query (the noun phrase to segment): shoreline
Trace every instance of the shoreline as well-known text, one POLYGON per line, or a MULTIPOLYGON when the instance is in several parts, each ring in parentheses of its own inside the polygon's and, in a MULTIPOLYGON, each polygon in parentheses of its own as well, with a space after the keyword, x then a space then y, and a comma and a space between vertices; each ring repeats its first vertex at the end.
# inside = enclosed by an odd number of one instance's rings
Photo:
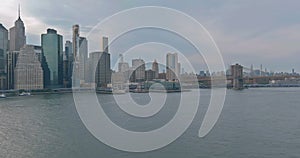
MULTIPOLYGON (((129 93, 148 93, 152 92, 157 93, 177 93, 188 92, 192 90, 193 89, 174 90, 143 90, 139 91, 131 90, 127 92, 123 93, 115 93, 111 91, 99 91, 83 89, 79 90, 78 89, 76 90, 71 89, 69 90, 64 90, 62 91, 56 90, 41 92, 36 92, 28 91, 30 92, 30 96, 33 95, 55 94, 65 94, 77 92, 79 93, 88 92, 94 92, 98 94, 116 94, 114 95, 129 93)), ((261 85, 259 86, 245 86, 243 90, 251 89, 268 88, 300 88, 300 84, 299 86, 271 86, 261 85)), ((0 94, 5 94, 7 99, 7 97, 23 97, 25 96, 19 96, 20 92, 18 91, 7 91, 9 92, 4 91, 0 91, 0 94)), ((201 89, 208 89, 206 90, 213 89, 214 88, 198 88, 201 89)), ((227 88, 228 90, 232 90, 239 91, 232 88, 227 88)))

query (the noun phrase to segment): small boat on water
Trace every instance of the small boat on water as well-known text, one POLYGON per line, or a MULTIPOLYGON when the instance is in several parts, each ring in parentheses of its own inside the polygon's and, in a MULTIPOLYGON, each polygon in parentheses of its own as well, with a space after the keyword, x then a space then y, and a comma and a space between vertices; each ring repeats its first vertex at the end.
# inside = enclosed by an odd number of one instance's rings
POLYGON ((29 92, 23 92, 18 95, 20 96, 30 96, 32 94, 29 92))
POLYGON ((6 98, 6 96, 3 92, 1 95, 0 93, 0 98, 6 98))
POLYGON ((112 93, 115 94, 125 94, 127 92, 125 90, 121 90, 117 89, 119 90, 113 90, 112 93))

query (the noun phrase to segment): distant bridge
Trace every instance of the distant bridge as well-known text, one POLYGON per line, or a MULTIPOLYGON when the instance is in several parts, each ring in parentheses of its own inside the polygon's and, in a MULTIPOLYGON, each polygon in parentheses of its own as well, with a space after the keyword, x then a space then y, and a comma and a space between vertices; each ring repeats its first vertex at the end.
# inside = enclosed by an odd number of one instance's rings
MULTIPOLYGON (((251 77, 249 76, 243 77, 244 83, 245 84, 267 84, 271 81, 274 80, 278 80, 295 79, 300 79, 300 76, 294 75, 277 75, 275 76, 255 76, 251 77)), ((211 83, 211 77, 198 77, 198 82, 206 85, 210 85, 211 83)), ((233 79, 232 76, 227 76, 226 79, 228 83, 232 83, 233 79)), ((218 77, 214 77, 215 80, 218 80, 218 77)))

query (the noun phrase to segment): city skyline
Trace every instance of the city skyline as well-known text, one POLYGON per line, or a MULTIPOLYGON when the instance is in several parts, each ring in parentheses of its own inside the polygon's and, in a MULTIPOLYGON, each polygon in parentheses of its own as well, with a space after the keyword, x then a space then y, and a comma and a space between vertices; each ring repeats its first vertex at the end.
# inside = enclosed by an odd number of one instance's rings
MULTIPOLYGON (((252 63, 255 67, 259 67, 261 63, 270 70, 281 72, 281 71, 290 72, 294 69, 298 73, 300 68, 297 60, 300 49, 295 41, 300 39, 299 31, 300 27, 297 16, 300 11, 296 8, 298 1, 292 1, 293 3, 266 1, 260 3, 256 2, 241 4, 241 2, 235 1, 218 2, 217 6, 215 1, 207 2, 194 2, 190 4, 181 2, 173 3, 169 1, 162 2, 152 1, 140 3, 136 1, 134 2, 122 2, 116 6, 114 1, 98 1, 94 3, 101 4, 91 6, 92 2, 85 4, 89 10, 82 6, 83 12, 73 12, 82 5, 64 2, 56 3, 51 1, 36 2, 32 0, 26 1, 2 1, 0 14, 2 18, 1 22, 6 28, 10 28, 18 15, 17 11, 18 3, 21 3, 22 20, 24 21, 26 29, 27 43, 36 45, 40 43, 39 36, 48 28, 53 28, 58 30, 58 32, 64 36, 64 40, 70 40, 72 33, 71 26, 77 23, 81 26, 82 35, 85 36, 91 28, 106 17, 124 9, 147 5, 161 5, 179 10, 185 12, 193 17, 205 26, 212 35, 219 47, 224 58, 225 64, 228 65, 238 62, 249 67, 252 63), (90 7, 102 6, 105 7, 113 5, 109 10, 105 9, 94 14, 88 14, 94 11, 90 7), (63 10, 58 15, 53 7, 63 10), (44 8, 47 4, 48 8, 44 12, 40 12, 40 8, 44 8), (276 12, 281 12, 280 16, 276 16, 276 12), (200 9, 187 9, 192 7, 200 9), (85 15, 90 15, 87 17, 83 18, 85 15), (194 11, 200 10, 199 13, 194 11), (257 11, 253 12, 254 8, 257 11)), ((89 41, 92 50, 98 51, 93 45, 99 41, 89 41)), ((150 51, 145 49, 146 52, 150 51)))

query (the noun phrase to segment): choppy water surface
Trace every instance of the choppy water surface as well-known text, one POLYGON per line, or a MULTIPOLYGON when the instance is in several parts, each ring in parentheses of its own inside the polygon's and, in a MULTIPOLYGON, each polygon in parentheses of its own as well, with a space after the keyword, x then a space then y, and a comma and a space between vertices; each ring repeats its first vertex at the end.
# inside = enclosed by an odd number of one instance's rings
MULTIPOLYGON (((116 158, 120 157, 129 158, 152 157, 159 158, 180 158, 184 157, 189 158, 204 157, 227 158, 254 157, 265 158, 300 157, 300 88, 271 88, 269 89, 249 89, 242 91, 227 91, 227 96, 223 111, 219 120, 215 127, 209 135, 204 138, 198 138, 198 133, 209 99, 209 90, 201 90, 201 105, 198 113, 190 128, 175 142, 164 148, 156 151, 144 153, 131 153, 119 151, 111 148, 100 142, 91 135, 82 123, 77 113, 75 108, 72 94, 58 94, 8 98, 0 100, 0 158, 64 158, 69 157, 76 158, 80 158, 84 157, 89 158, 116 158)), ((179 100, 180 93, 169 94, 166 105, 159 113, 152 118, 144 119, 139 119, 131 117, 123 112, 114 104, 112 95, 99 95, 98 98, 104 103, 103 107, 108 116, 117 124, 122 127, 130 130, 143 131, 149 131, 160 127, 169 121, 174 115, 177 109, 179 100)), ((146 104, 150 99, 148 94, 131 94, 137 103, 146 104)))

